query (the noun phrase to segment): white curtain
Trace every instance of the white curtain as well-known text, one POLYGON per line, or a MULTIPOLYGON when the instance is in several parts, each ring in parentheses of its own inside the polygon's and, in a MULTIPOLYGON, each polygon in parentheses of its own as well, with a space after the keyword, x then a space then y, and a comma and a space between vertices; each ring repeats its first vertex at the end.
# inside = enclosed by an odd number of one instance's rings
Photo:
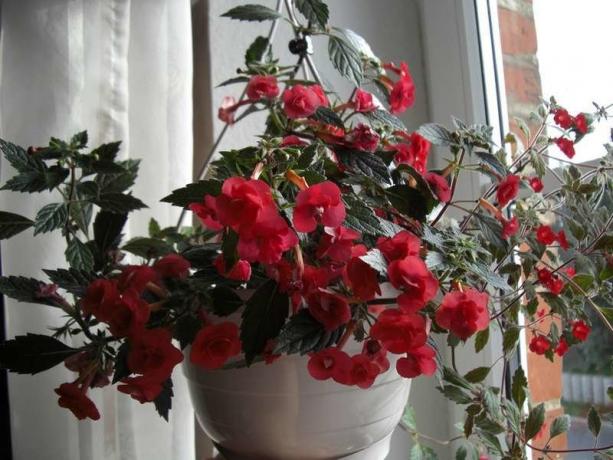
MULTIPOLYGON (((133 193, 149 205, 149 209, 137 213, 128 230, 131 235, 143 234, 150 216, 154 215, 163 224, 171 224, 176 218, 176 211, 157 202, 172 189, 191 180, 192 150, 192 38, 189 0, 4 0, 1 4, 0 137, 22 145, 44 145, 50 136, 66 137, 88 128, 91 147, 103 142, 123 140, 122 157, 142 159, 141 174, 133 193)), ((9 381, 12 439, 15 459, 81 460, 148 459, 190 460, 194 458, 193 414, 180 368, 174 370, 175 396, 169 424, 161 419, 150 404, 141 405, 112 388, 91 391, 103 418, 97 422, 79 422, 66 410, 58 407, 53 389, 61 383, 74 379, 70 372, 60 367, 34 377, 11 375, 9 381)), ((32 232, 25 233, 1 245, 3 274, 18 274, 44 278, 40 268, 55 268, 61 264, 63 247, 60 238, 44 236, 31 240, 32 232)), ((7 336, 11 337, 28 331, 43 332, 47 327, 62 324, 59 312, 36 305, 20 304, 9 300, 6 304, 7 336)), ((15 212, 32 218, 43 204, 58 198, 0 192, 0 209, 15 212)), ((2 183, 12 172, 3 161, 1 167, 2 183)))

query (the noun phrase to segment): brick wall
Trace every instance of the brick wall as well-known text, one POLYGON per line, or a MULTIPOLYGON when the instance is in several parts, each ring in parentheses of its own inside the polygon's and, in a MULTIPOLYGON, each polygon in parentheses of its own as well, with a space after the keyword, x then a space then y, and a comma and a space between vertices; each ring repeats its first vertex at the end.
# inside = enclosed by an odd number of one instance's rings
MULTIPOLYGON (((533 13, 532 0, 498 0, 498 11, 507 99, 508 115, 510 123, 510 130, 525 142, 524 137, 513 118, 520 118, 527 122, 528 115, 539 104, 542 91, 537 56, 537 39, 533 13)), ((532 404, 544 403, 547 409, 546 432, 533 441, 535 445, 540 446, 547 441, 550 422, 563 413, 560 401, 562 393, 562 363, 558 358, 552 363, 540 356, 528 352, 528 379, 532 404)), ((552 440, 551 447, 555 449, 564 449, 567 445, 566 436, 558 436, 552 440)), ((544 321, 541 325, 545 330, 549 330, 550 324, 544 321)), ((546 308, 546 305, 539 305, 539 309, 546 308)), ((527 340, 532 338, 528 333, 527 340)))

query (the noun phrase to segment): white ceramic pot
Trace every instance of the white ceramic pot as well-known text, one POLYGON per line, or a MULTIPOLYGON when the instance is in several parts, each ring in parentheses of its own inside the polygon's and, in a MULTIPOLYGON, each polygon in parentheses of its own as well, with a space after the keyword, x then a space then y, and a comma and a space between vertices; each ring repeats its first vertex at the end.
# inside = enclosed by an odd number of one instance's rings
MULTIPOLYGON (((342 385, 332 381, 316 381, 307 372, 307 357, 297 355, 285 356, 269 365, 258 363, 248 368, 208 371, 190 364, 188 347, 183 367, 187 379, 193 404, 199 423, 227 460, 312 460, 321 459, 382 460, 387 456, 392 432, 399 422, 409 395, 410 380, 399 377, 395 370, 395 362, 398 356, 389 354, 390 370, 378 376, 372 387, 366 390, 342 385)), ((360 345, 349 342, 346 348, 349 353, 359 353, 360 345)))

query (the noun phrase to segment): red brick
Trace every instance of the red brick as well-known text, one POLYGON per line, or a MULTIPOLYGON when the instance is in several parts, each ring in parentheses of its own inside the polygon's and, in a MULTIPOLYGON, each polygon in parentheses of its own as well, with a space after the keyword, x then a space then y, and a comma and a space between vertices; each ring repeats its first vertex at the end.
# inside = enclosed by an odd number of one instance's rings
POLYGON ((501 42, 503 54, 517 55, 526 54, 535 54, 537 49, 537 39, 534 19, 517 12, 504 8, 498 8, 499 21, 501 33, 501 42))
POLYGON ((539 72, 537 67, 533 66, 521 66, 508 64, 504 66, 504 72, 507 96, 521 103, 529 103, 535 106, 539 104, 541 93, 541 85, 539 72))

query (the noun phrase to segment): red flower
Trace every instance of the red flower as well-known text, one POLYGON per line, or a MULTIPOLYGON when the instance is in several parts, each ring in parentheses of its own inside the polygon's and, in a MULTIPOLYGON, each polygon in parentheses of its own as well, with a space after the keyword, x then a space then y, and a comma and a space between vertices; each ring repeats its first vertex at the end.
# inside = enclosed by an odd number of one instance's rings
POLYGON ((569 350, 569 346, 565 338, 561 337, 554 351, 558 356, 562 357, 569 350))
POLYGON ((302 276, 302 289, 303 293, 308 293, 312 291, 327 287, 334 276, 329 268, 325 266, 317 267, 311 265, 305 264, 302 276))
POLYGON ((130 377, 123 379, 117 389, 121 392, 129 395, 134 399, 142 403, 154 401, 160 394, 163 388, 162 383, 158 380, 142 376, 135 377, 130 377))
POLYGON ((217 369, 223 366, 229 358, 238 355, 241 351, 241 345, 239 337, 239 327, 234 323, 227 321, 203 327, 198 333, 193 341, 190 356, 191 362, 205 369, 217 369))
POLYGON ((554 122, 563 129, 570 129, 573 124, 573 118, 566 109, 559 108, 554 111, 554 122))
POLYGON ((371 328, 370 334, 372 338, 380 341, 389 352, 397 354, 403 354, 420 347, 426 343, 427 337, 425 320, 421 315, 410 313, 405 313, 397 309, 387 309, 381 313, 374 324, 371 328))
POLYGON ((383 373, 387 371, 390 367, 390 363, 387 357, 387 351, 377 340, 369 339, 364 341, 363 349, 361 353, 365 356, 372 362, 376 364, 379 368, 379 373, 383 373))
POLYGON ((311 85, 309 88, 315 93, 318 98, 320 106, 329 106, 329 101, 323 89, 320 85, 311 85))
POLYGON ((248 281, 251 276, 251 266, 249 262, 245 260, 238 260, 234 265, 230 271, 226 271, 224 256, 220 254, 215 260, 214 264, 219 274, 229 279, 240 281, 248 281))
POLYGON ((100 416, 99 412, 94 403, 87 396, 85 392, 86 388, 81 389, 76 383, 64 383, 54 390, 59 395, 58 406, 69 409, 79 420, 89 418, 93 420, 98 420, 100 416))
POLYGON ((558 147, 568 158, 572 159, 575 155, 574 144, 572 140, 561 137, 558 138, 554 140, 555 143, 558 147))
POLYGON ((518 175, 509 175, 500 182, 496 191, 496 195, 498 202, 500 208, 504 208, 508 203, 516 197, 518 193, 521 180, 518 175))
POLYGON ((238 106, 235 99, 231 96, 227 96, 222 99, 221 105, 218 110, 218 118, 222 121, 228 124, 234 124, 234 117, 236 110, 238 106))
POLYGON ((531 341, 529 345, 529 349, 536 354, 541 355, 545 354, 551 347, 551 343, 547 337, 538 335, 540 336, 534 336, 531 341))
POLYGON ((550 226, 546 225, 540 225, 536 231, 536 238, 538 242, 544 245, 549 245, 553 243, 557 238, 556 234, 553 231, 550 226))
POLYGON ((361 113, 373 111, 376 107, 373 101, 373 95, 370 93, 358 88, 355 95, 353 102, 353 107, 356 111, 361 113))
POLYGON ((565 232, 561 229, 556 236, 556 239, 560 245, 563 249, 568 250, 570 246, 566 238, 565 232))
POLYGON ((110 305, 114 304, 119 298, 120 294, 115 281, 103 279, 96 279, 89 285, 81 302, 82 307, 84 312, 95 316, 98 320, 103 321, 107 316, 106 312, 110 305))
POLYGON ((586 117, 583 113, 579 113, 574 119, 574 125, 576 130, 581 134, 586 134, 588 131, 589 125, 586 117))
POLYGON ((267 218, 271 215, 276 217, 277 213, 270 188, 266 183, 260 180, 250 180, 240 177, 232 177, 225 180, 222 186, 221 194, 216 198, 217 214, 218 218, 221 224, 231 227, 236 231, 240 233, 243 227, 250 228, 255 225, 260 220, 267 218))
POLYGON ((183 358, 181 351, 174 347, 171 342, 172 338, 168 330, 161 328, 154 329, 146 329, 131 342, 127 360, 128 367, 132 372, 143 375, 149 378, 164 381, 170 376, 175 365, 181 362, 183 358))
POLYGON ((299 192, 296 198, 296 205, 293 216, 293 221, 295 229, 300 232, 310 232, 316 229, 318 220, 326 227, 339 227, 345 218, 346 213, 344 205, 341 199, 340 189, 333 182, 325 181, 314 185, 305 190, 299 192))
POLYGON ((560 294, 563 289, 565 285, 564 281, 557 276, 552 274, 550 281, 548 281, 545 285, 549 291, 553 294, 557 295, 560 294))
POLYGON ((341 226, 336 228, 326 227, 324 229, 324 234, 321 239, 316 254, 318 258, 328 257, 335 262, 347 262, 352 256, 352 252, 353 242, 360 237, 359 233, 353 230, 341 226))
POLYGON ((543 190, 544 186, 540 178, 535 176, 529 179, 529 184, 532 189, 537 193, 541 192, 543 190))
POLYGON ((396 151, 394 158, 394 162, 397 164, 407 164, 411 166, 419 172, 423 174, 425 171, 431 145, 429 141, 416 132, 414 132, 408 136, 409 144, 401 143, 390 146, 396 151))
POLYGON ((285 113, 288 118, 303 118, 312 115, 319 106, 326 105, 323 101, 325 95, 321 89, 317 90, 312 87, 309 87, 298 84, 285 90, 282 97, 284 105, 284 109, 285 113))
POLYGON ((571 331, 573 336, 580 341, 585 341, 588 337, 592 329, 582 320, 577 320, 572 323, 572 327, 571 331))
POLYGON ((239 257, 249 262, 259 262, 267 264, 273 264, 279 262, 284 252, 298 244, 298 239, 296 235, 289 227, 285 220, 276 213, 266 219, 253 225, 249 230, 242 230, 237 247, 239 257))
POLYGON ((548 284, 552 279, 552 273, 546 268, 539 268, 541 269, 537 269, 537 276, 540 283, 544 285, 548 284))
POLYGON ((189 205, 189 209, 196 214, 204 226, 211 230, 216 231, 223 229, 223 225, 219 221, 217 214, 217 209, 216 198, 210 195, 205 195, 202 203, 192 203, 189 205))
POLYGON ((413 234, 405 230, 398 232, 393 238, 379 237, 376 244, 377 248, 383 253, 388 262, 399 259, 403 259, 408 256, 418 256, 420 252, 420 248, 421 242, 419 238, 413 234))
POLYGON ((395 288, 403 290, 403 294, 399 295, 397 299, 398 304, 401 309, 406 312, 412 312, 424 307, 426 303, 434 298, 438 289, 438 282, 429 270, 423 260, 414 256, 405 257, 407 258, 392 261, 388 267, 388 276, 390 281, 395 288))
POLYGON ((150 309, 148 304, 135 295, 130 293, 124 294, 122 298, 117 300, 113 305, 109 307, 107 317, 104 321, 109 324, 109 329, 112 335, 116 337, 124 337, 137 335, 143 331, 150 315, 150 309))
POLYGON ((435 359, 436 352, 431 347, 424 345, 407 353, 406 357, 399 358, 396 364, 396 369, 399 375, 406 378, 413 378, 422 375, 430 376, 434 374, 437 367, 435 359))
POLYGON ((576 272, 576 270, 573 266, 566 268, 565 271, 568 276, 569 277, 571 278, 575 276, 576 272))
POLYGON ((379 374, 380 370, 379 366, 371 361, 368 357, 360 354, 351 357, 352 365, 350 373, 350 379, 352 383, 363 389, 370 388, 379 374))
POLYGON ((348 322, 351 318, 351 310, 345 298, 338 295, 321 290, 317 290, 308 294, 306 298, 309 311, 313 317, 323 325, 326 330, 333 331, 342 325, 348 322))
POLYGON ((408 66, 405 62, 401 62, 399 69, 391 66, 390 65, 386 66, 400 75, 400 79, 393 86, 389 96, 390 112, 394 114, 398 114, 403 112, 414 104, 415 98, 415 88, 413 80, 408 68, 408 66))
POLYGON ((256 75, 251 77, 247 85, 246 90, 247 97, 252 100, 268 99, 272 99, 278 96, 280 91, 278 86, 276 77, 267 75, 266 76, 256 75))
POLYGON ((462 340, 466 340, 476 332, 485 329, 489 326, 488 293, 482 293, 474 289, 468 289, 463 292, 457 291, 453 291, 448 293, 444 296, 440 306, 436 313, 435 319, 437 324, 442 327, 449 330, 462 340))
POLYGON ((147 283, 157 283, 159 280, 159 275, 153 268, 145 265, 129 265, 124 268, 118 280, 118 286, 120 291, 123 292, 131 291, 136 294, 140 295, 145 290, 147 283))
POLYGON ((451 190, 446 178, 438 174, 431 172, 427 172, 424 177, 428 183, 439 200, 446 203, 450 201, 451 197, 451 190))
POLYGON ((501 224, 502 222, 502 233, 501 235, 503 239, 507 239, 516 234, 520 227, 519 222, 516 216, 514 216, 509 220, 503 218, 501 224))
POLYGON ((346 141, 351 144, 352 147, 359 150, 370 152, 374 152, 377 148, 380 139, 378 134, 375 132, 367 125, 360 123, 346 136, 346 141))
POLYGON ((352 290, 355 296, 361 300, 366 301, 374 299, 377 294, 381 294, 380 286, 378 280, 378 272, 359 257, 366 254, 366 247, 362 245, 358 245, 357 247, 359 252, 355 251, 347 266, 347 283, 352 290))
POLYGON ((299 137, 295 135, 289 135, 284 137, 283 137, 281 142, 280 147, 303 146, 308 145, 307 142, 304 141, 299 137))
POLYGON ((307 366, 308 371, 312 377, 318 380, 326 380, 331 378, 340 383, 347 382, 353 365, 351 358, 343 351, 335 347, 324 349, 312 354, 309 359, 307 366))
POLYGON ((172 253, 163 257, 154 264, 154 268, 161 277, 166 278, 178 278, 182 279, 187 277, 189 274, 189 270, 191 266, 190 262, 178 254, 172 253))

